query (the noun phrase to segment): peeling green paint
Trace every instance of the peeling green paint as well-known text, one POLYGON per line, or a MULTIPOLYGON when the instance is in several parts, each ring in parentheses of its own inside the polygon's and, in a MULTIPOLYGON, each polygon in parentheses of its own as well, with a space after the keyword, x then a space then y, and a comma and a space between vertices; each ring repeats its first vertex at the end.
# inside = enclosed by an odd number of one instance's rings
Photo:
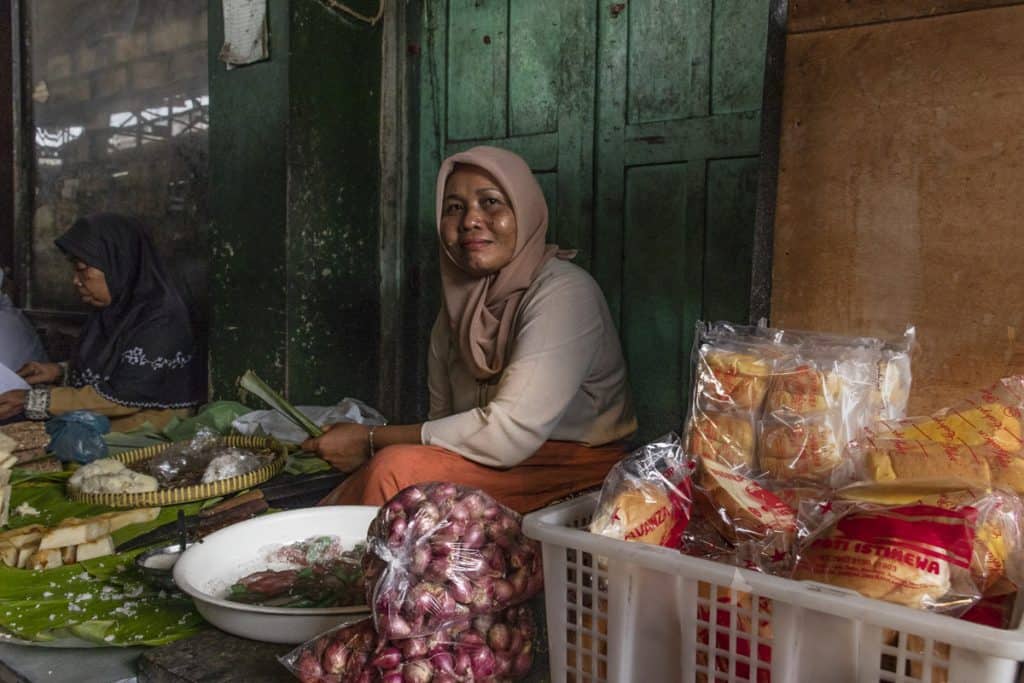
POLYGON ((211 4, 211 133, 211 202, 215 219, 211 249, 214 329, 211 340, 211 375, 216 398, 234 397, 234 380, 250 366, 295 402, 330 402, 349 395, 375 403, 379 321, 377 248, 378 204, 380 29, 353 24, 314 0, 276 0, 268 4, 270 12, 270 60, 229 71, 215 58, 223 37, 220 1, 211 4))

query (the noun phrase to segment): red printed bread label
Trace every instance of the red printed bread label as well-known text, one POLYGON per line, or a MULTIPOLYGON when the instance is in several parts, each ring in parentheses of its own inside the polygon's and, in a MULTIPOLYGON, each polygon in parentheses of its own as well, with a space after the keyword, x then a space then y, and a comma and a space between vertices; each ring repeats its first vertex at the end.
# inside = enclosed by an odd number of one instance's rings
POLYGON ((774 378, 768 394, 767 407, 769 412, 782 409, 798 413, 822 412, 829 409, 835 401, 838 390, 834 385, 835 381, 829 382, 824 373, 811 366, 802 365, 789 372, 781 373, 774 378))
POLYGON ((794 510, 779 498, 749 478, 733 472, 709 459, 702 459, 704 477, 703 482, 708 495, 715 504, 726 509, 731 515, 743 517, 748 521, 753 521, 764 530, 788 532, 794 531, 796 527, 796 516, 794 510))
POLYGON ((680 493, 651 481, 639 482, 623 487, 615 497, 607 518, 600 515, 596 517, 591 527, 592 532, 629 541, 636 541, 668 547, 678 547, 690 517, 691 481, 687 478, 674 485, 680 493))
POLYGON ((824 535, 816 539, 800 556, 794 574, 795 579, 817 581, 855 590, 866 596, 918 608, 940 608, 951 587, 950 573, 956 568, 968 569, 972 556, 976 512, 970 507, 951 510, 925 505, 913 505, 904 507, 851 513, 843 517, 824 535))
POLYGON ((703 363, 698 376, 698 394, 714 402, 727 404, 743 409, 760 409, 767 389, 771 366, 767 359, 754 354, 724 351, 705 345, 700 349, 703 363))

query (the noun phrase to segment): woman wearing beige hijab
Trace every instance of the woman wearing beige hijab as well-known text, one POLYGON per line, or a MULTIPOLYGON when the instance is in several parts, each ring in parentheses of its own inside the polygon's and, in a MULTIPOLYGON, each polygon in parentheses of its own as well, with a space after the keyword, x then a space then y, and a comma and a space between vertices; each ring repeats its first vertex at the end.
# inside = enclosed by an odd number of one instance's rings
POLYGON ((548 210, 540 188, 525 162, 511 151, 490 147, 478 147, 446 158, 438 174, 436 204, 444 303, 432 331, 428 363, 430 399, 429 420, 418 424, 373 427, 351 424, 332 425, 324 436, 304 443, 341 470, 355 473, 325 499, 324 504, 381 504, 406 486, 425 481, 449 481, 482 489, 519 512, 534 510, 568 494, 597 485, 626 449, 624 440, 635 432, 636 426, 620 344, 603 295, 593 278, 546 241, 548 210))

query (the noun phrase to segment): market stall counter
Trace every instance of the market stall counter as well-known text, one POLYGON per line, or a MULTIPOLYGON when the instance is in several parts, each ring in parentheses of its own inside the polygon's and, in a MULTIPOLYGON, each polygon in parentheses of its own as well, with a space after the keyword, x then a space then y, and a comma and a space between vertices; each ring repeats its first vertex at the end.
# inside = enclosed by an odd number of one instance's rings
POLYGON ((133 680, 136 675, 136 662, 145 649, 140 647, 126 648, 41 648, 0 643, 0 683, 35 683, 43 681, 55 683, 68 683, 84 681, 113 681, 133 680))
MULTIPOLYGON (((345 476, 317 458, 305 458, 271 438, 232 433, 232 420, 249 411, 245 406, 221 402, 160 432, 148 429, 98 436, 90 446, 103 452, 89 464, 59 462, 51 435, 41 422, 4 425, 0 445, 0 681, 238 680, 225 672, 241 672, 244 680, 287 680, 288 673, 274 658, 289 647, 240 640, 206 625, 190 598, 172 587, 169 571, 158 566, 165 557, 149 557, 162 549, 174 549, 174 556, 192 543, 242 521, 272 512, 313 506, 345 476)), ((75 452, 86 450, 82 439, 75 452)))

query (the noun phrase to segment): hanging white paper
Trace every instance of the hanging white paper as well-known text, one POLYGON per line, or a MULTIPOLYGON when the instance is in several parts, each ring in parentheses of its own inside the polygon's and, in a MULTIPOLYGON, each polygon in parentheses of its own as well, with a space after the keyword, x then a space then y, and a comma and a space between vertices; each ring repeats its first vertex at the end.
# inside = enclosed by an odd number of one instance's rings
POLYGON ((12 390, 28 390, 30 387, 19 375, 0 362, 0 394, 12 390))
POLYGON ((218 57, 230 68, 269 59, 267 17, 267 0, 223 0, 224 43, 218 57))

